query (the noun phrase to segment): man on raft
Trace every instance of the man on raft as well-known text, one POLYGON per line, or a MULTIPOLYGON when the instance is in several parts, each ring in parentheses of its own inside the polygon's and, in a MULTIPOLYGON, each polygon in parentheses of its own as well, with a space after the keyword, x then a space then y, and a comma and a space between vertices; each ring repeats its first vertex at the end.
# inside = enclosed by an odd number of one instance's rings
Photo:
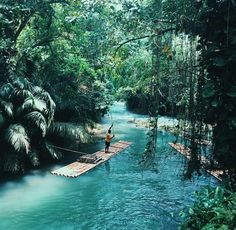
POLYGON ((115 137, 114 133, 112 137, 111 135, 111 128, 113 127, 113 123, 108 130, 106 134, 105 141, 105 153, 108 153, 110 145, 111 139, 113 139, 115 137))

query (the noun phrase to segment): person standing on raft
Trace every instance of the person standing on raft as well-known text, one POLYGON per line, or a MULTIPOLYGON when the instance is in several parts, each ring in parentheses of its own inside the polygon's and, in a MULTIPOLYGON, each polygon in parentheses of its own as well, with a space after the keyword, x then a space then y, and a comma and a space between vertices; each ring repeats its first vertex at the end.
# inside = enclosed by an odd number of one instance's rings
POLYGON ((116 136, 115 135, 111 136, 111 128, 113 127, 113 123, 108 130, 106 134, 105 141, 105 153, 108 153, 110 145, 111 139, 112 139, 116 136))

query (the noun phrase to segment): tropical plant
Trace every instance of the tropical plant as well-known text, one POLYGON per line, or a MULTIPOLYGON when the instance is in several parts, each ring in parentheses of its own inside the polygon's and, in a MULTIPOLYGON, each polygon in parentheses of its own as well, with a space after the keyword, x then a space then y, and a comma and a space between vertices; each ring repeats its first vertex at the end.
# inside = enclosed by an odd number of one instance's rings
POLYGON ((236 86, 235 75, 236 53, 235 47, 236 41, 236 32, 235 28, 236 18, 236 6, 235 1, 226 0, 224 1, 218 1, 199 1, 200 6, 197 17, 195 28, 192 32, 200 36, 199 46, 198 47, 201 52, 201 58, 200 62, 201 68, 201 76, 198 81, 199 93, 198 101, 202 104, 201 108, 204 121, 212 125, 213 127, 213 156, 214 158, 229 177, 232 184, 236 185, 236 157, 235 153, 236 145, 236 127, 235 123, 236 111, 236 86))
POLYGON ((189 208, 188 212, 181 212, 182 217, 187 218, 184 223, 180 228, 184 230, 189 229, 198 230, 202 229, 203 230, 213 230, 217 229, 228 230, 235 229, 236 217, 236 193, 228 190, 221 187, 217 187, 215 188, 203 188, 200 192, 196 192, 196 197, 197 199, 193 207, 189 208))
POLYGON ((21 79, 17 78, 12 83, 8 83, 1 86, 0 93, 0 143, 2 147, 0 154, 0 164, 1 170, 9 172, 19 172, 24 170, 28 165, 28 163, 33 166, 38 166, 41 160, 49 156, 53 159, 57 159, 60 155, 51 148, 49 143, 46 139, 47 132, 53 121, 56 106, 50 95, 40 87, 32 85, 27 79, 21 79))

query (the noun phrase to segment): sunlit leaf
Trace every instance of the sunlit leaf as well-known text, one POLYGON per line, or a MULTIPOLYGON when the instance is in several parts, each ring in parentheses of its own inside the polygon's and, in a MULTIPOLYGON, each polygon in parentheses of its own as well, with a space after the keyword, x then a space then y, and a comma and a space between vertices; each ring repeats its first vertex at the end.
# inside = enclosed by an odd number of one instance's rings
POLYGON ((5 130, 4 135, 5 140, 13 147, 16 152, 24 151, 27 155, 28 154, 30 147, 29 137, 28 137, 24 127, 20 124, 13 124, 15 125, 11 125, 5 130))

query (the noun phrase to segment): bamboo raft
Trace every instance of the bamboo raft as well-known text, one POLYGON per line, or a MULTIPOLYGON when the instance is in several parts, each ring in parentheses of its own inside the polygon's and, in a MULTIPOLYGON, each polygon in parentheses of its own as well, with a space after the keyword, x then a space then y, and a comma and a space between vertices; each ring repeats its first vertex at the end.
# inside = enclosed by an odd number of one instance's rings
MULTIPOLYGON (((169 145, 184 156, 185 156, 189 161, 191 157, 190 154, 190 149, 179 143, 173 144, 175 143, 169 143, 169 145)), ((213 176, 217 179, 221 181, 222 181, 221 176, 223 173, 223 171, 221 170, 211 170, 205 169, 209 174, 213 176)), ((200 161, 203 166, 211 163, 209 161, 206 157, 203 156, 200 156, 200 161)))
POLYGON ((81 156, 77 161, 72 163, 68 165, 53 171, 51 173, 55 175, 68 177, 75 178, 85 173, 99 165, 105 162, 131 145, 131 142, 120 141, 111 145, 108 153, 105 153, 104 150, 101 150, 92 154, 89 154, 81 156))

